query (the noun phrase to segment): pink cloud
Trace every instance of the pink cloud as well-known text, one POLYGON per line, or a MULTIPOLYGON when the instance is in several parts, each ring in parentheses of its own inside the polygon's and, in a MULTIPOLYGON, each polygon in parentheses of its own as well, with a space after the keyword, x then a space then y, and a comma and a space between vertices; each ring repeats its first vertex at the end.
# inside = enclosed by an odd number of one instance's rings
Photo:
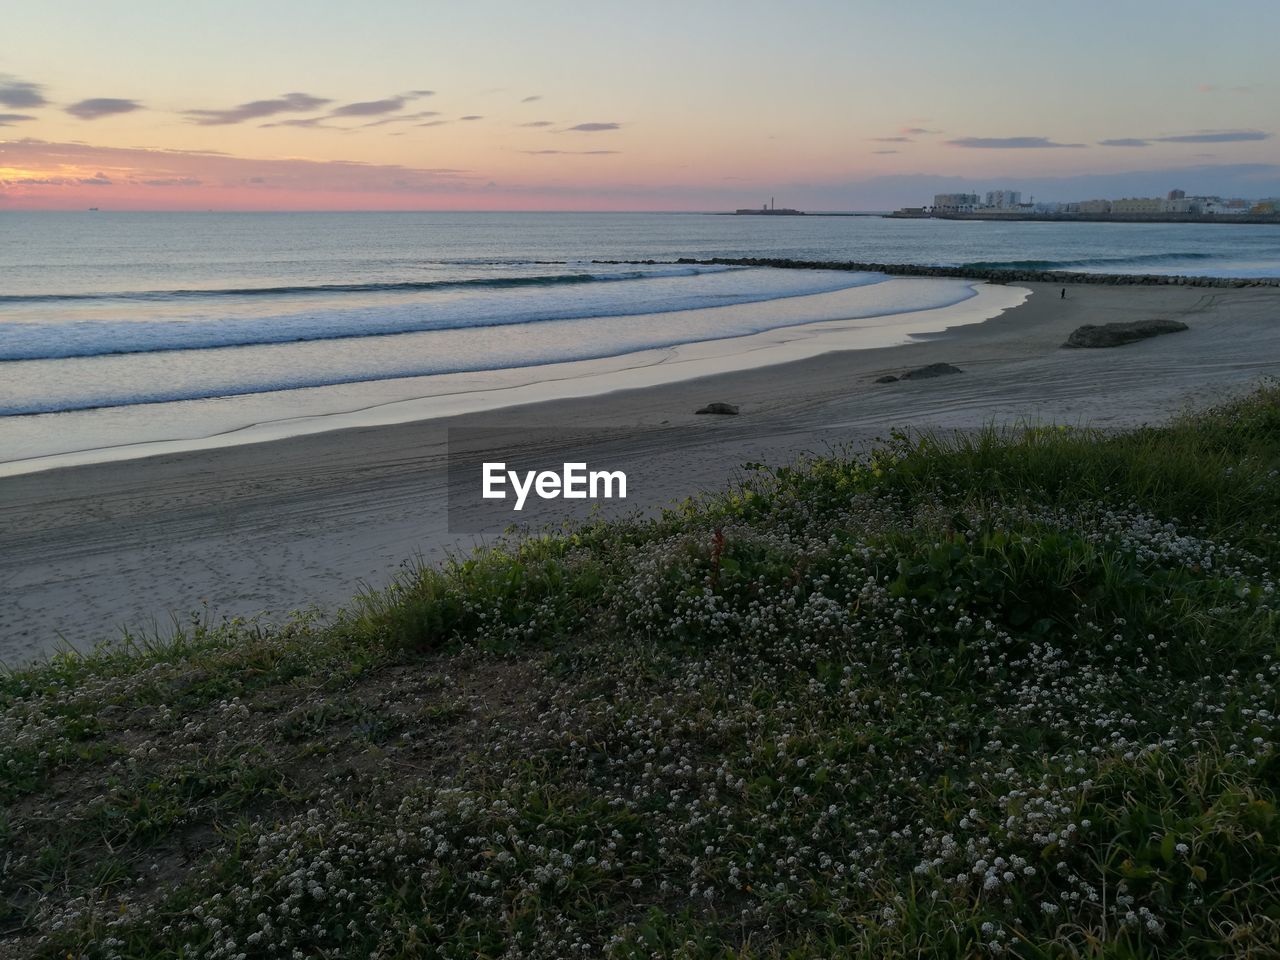
POLYGON ((475 175, 464 169, 407 167, 402 165, 295 159, 255 159, 224 154, 133 148, 117 148, 26 139, 0 143, 0 167, 32 173, 0 180, 0 193, 9 207, 76 209, 90 203, 124 209, 206 208, 273 209, 308 207, 351 208, 410 206, 422 198, 469 194, 475 175))

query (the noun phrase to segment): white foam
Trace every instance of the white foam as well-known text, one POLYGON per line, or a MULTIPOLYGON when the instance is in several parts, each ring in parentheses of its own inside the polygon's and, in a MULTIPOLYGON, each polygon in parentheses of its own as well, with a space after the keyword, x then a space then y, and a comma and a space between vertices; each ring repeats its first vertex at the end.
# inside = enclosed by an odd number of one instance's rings
POLYGON ((885 281, 884 274, 842 271, 754 269, 712 265, 573 270, 551 275, 479 278, 463 281, 392 282, 331 286, 269 288, 253 295, 246 289, 104 295, 65 299, 47 298, 31 304, 0 302, 0 361, 61 359, 347 339, 399 334, 683 311, 709 305, 728 305, 812 294, 885 281))

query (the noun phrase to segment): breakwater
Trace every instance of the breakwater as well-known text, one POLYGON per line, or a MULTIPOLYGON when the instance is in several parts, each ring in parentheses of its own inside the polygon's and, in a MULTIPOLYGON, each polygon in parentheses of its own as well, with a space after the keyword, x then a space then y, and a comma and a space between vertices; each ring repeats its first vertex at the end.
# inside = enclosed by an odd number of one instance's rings
POLYGON ((1176 285, 1221 288, 1280 287, 1280 277, 1232 278, 1197 276, 1114 273, 1090 273, 1074 271, 1020 269, 840 261, 812 261, 781 258, 680 258, 673 261, 659 261, 595 260, 597 264, 669 263, 687 265, 715 265, 793 269, 858 271, 879 272, 894 276, 975 279, 995 283, 1034 282, 1066 284, 1084 283, 1114 285, 1176 285))

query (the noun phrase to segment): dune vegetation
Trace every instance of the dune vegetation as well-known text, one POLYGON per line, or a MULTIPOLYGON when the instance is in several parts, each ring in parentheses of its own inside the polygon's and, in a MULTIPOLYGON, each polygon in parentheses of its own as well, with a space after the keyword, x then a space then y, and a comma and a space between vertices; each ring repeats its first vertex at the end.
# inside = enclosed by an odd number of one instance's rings
POLYGON ((771 469, 755 464, 740 487, 660 515, 511 540, 438 566, 408 565, 391 588, 359 597, 335 619, 300 613, 283 628, 194 616, 175 639, 126 638, 86 656, 68 654, 0 676, 0 954, 139 958, 374 957, 1148 957, 1273 956, 1280 939, 1280 760, 1277 755, 1280 672, 1280 389, 1269 387, 1225 406, 1119 435, 1036 425, 951 436, 890 435, 872 451, 771 469))

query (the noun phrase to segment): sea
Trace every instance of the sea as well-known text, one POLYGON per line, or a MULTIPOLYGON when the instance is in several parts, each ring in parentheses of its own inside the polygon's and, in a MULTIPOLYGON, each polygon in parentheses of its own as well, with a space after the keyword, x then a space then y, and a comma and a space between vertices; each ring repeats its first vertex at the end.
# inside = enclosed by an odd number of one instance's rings
POLYGON ((1280 277, 1280 227, 1272 225, 1068 223, 900 220, 869 216, 749 217, 700 214, 466 213, 139 213, 89 212, 0 212, 0 466, 72 462, 78 453, 139 449, 171 440, 197 446, 275 417, 293 422, 366 403, 361 386, 395 382, 410 394, 434 378, 585 362, 698 342, 742 337, 812 320, 904 315, 951 306, 974 295, 973 285, 955 279, 910 285, 879 274, 670 264, 678 258, 761 257, 1227 277, 1280 277), (821 297, 842 291, 838 315, 821 316, 821 297), (765 302, 772 309, 732 309, 765 302))

